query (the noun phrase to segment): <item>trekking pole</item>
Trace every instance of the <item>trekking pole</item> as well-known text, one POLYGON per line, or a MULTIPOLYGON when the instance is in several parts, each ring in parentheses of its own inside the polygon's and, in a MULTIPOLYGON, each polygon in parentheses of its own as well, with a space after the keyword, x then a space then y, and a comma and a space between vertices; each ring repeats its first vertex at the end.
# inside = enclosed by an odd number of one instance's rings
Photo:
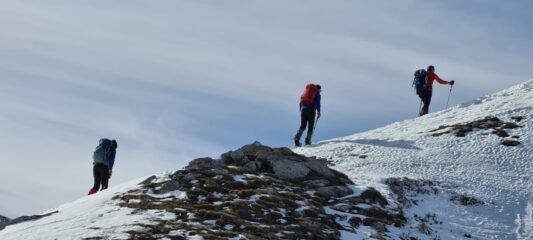
POLYGON ((450 85, 450 89, 447 101, 446 108, 447 109, 449 105, 450 98, 452 91, 453 85, 450 85))
POLYGON ((317 117, 315 123, 313 127, 313 133, 315 131, 318 121, 320 117, 317 117))

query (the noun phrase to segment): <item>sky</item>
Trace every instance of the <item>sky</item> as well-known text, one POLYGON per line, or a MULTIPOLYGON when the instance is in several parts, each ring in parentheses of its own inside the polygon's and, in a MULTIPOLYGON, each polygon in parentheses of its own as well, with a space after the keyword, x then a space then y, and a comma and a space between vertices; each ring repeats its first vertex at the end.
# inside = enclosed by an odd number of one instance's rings
MULTIPOLYGON (((416 117, 420 103, 411 86, 414 71, 432 64, 443 79, 456 81, 449 101, 452 106, 533 79, 533 49, 531 28, 533 3, 525 0, 509 1, 425 1, 419 0, 393 1, 295 0, 291 1, 219 0, 112 0, 50 0, 4 0, 0 6, 0 167, 0 214, 10 217, 37 213, 84 196, 92 185, 92 153, 101 137, 115 138, 119 145, 111 185, 139 177, 181 168, 194 158, 208 156, 213 157, 256 140, 271 146, 290 146, 299 124, 298 100, 307 83, 322 84, 322 117, 318 123, 314 141, 343 136, 383 126, 390 123, 416 117)), ((450 87, 436 86, 430 111, 444 110, 450 87)))

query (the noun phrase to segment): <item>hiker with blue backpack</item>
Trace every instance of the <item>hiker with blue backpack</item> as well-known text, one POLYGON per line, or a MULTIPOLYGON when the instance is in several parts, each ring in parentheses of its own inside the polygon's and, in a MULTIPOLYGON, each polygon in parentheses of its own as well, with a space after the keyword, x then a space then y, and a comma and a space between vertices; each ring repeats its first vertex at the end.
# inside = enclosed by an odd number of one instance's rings
POLYGON ((300 100, 299 108, 301 113, 301 122, 300 127, 295 135, 294 140, 295 146, 299 147, 301 146, 300 139, 302 137, 303 133, 306 128, 308 129, 306 138, 305 139, 305 145, 311 145, 311 140, 314 130, 316 126, 315 117, 317 122, 321 115, 321 106, 320 104, 321 100, 321 96, 320 94, 321 90, 321 86, 317 84, 308 84, 303 94, 301 95, 300 100))
POLYGON ((423 102, 423 107, 420 109, 419 116, 422 116, 428 113, 431 101, 433 89, 433 82, 436 81, 441 84, 445 85, 446 84, 453 86, 455 81, 454 80, 448 81, 441 79, 435 72, 435 67, 431 65, 427 67, 427 71, 423 69, 417 70, 414 75, 415 77, 413 82, 413 86, 415 87, 417 95, 420 97, 422 104, 423 102))
POLYGON ((107 189, 108 187, 109 178, 111 177, 116 154, 116 150, 118 146, 116 141, 104 138, 100 139, 99 143, 95 150, 93 154, 93 169, 94 183, 93 187, 89 191, 88 195, 91 195, 99 191, 107 189))

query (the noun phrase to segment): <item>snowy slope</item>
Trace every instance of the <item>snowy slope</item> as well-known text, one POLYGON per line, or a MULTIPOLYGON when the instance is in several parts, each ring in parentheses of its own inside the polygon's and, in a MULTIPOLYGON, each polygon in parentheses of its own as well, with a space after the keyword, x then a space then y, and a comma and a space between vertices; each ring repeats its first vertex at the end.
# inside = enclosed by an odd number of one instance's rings
POLYGON ((59 212, 36 221, 32 221, 9 226, 0 232, 0 239, 5 240, 36 239, 82 239, 94 237, 106 236, 110 239, 127 239, 129 235, 124 232, 138 228, 132 224, 150 223, 148 216, 144 215, 132 215, 130 209, 122 208, 115 204, 116 201, 112 199, 115 195, 138 188, 138 183, 146 178, 134 180, 124 183, 92 196, 84 197, 78 200, 61 206, 47 212, 59 212))
POLYGON ((440 218, 449 223, 437 234, 443 239, 455 239, 462 236, 451 233, 455 228, 470 233, 480 239, 533 239, 533 147, 533 79, 525 83, 453 108, 415 119, 396 123, 374 130, 336 139, 321 142, 313 147, 297 149, 297 152, 326 158, 334 162, 336 168, 346 173, 357 183, 382 186, 382 179, 389 177, 404 177, 434 180, 459 187, 460 191, 475 197, 487 203, 485 206, 473 208, 454 208, 448 205, 441 205, 434 201, 426 205, 413 210, 413 214, 430 209, 440 218), (449 133, 435 137, 430 131, 437 129, 442 125, 450 125, 469 122, 491 115, 510 122, 512 117, 523 116, 523 120, 518 124, 522 127, 506 131, 511 135, 519 136, 520 145, 516 147, 508 147, 501 144, 502 138, 490 133, 490 130, 474 131, 461 138, 449 133))
MULTIPOLYGON (((438 190, 440 194, 424 194, 419 192, 409 193, 411 206, 404 208, 408 223, 404 228, 390 228, 389 238, 415 237, 420 239, 533 239, 533 184, 532 180, 533 166, 532 134, 533 104, 533 79, 525 83, 463 105, 415 119, 396 123, 382 128, 341 138, 324 141, 314 146, 295 149, 299 153, 327 158, 335 168, 347 174, 356 185, 376 188, 390 199, 394 192, 384 180, 394 177, 406 177, 427 181, 430 190, 438 190), (458 137, 452 133, 446 133, 450 128, 440 126, 466 123, 481 119, 492 115, 506 122, 517 122, 520 128, 504 129, 510 136, 505 138, 493 134, 491 129, 478 129, 468 133, 463 137, 458 137), (453 204, 454 194, 448 188, 484 203, 453 204), (515 147, 503 146, 501 141, 518 135, 521 144, 515 147), (420 229, 421 223, 426 223, 429 229, 420 229), (520 121, 516 120, 517 115, 524 118, 520 121)), ((0 240, 21 239, 87 239, 105 236, 110 239, 128 239, 130 231, 140 230, 142 224, 154 224, 153 219, 169 219, 173 217, 164 211, 151 210, 136 213, 135 209, 120 207, 117 197, 126 193, 135 194, 144 178, 140 178, 61 206, 48 212, 59 212, 38 220, 9 226, 0 232, 0 240)), ((371 239, 372 229, 361 226, 355 235, 344 231, 342 239, 371 239)), ((165 173, 157 178, 166 179, 165 173)))

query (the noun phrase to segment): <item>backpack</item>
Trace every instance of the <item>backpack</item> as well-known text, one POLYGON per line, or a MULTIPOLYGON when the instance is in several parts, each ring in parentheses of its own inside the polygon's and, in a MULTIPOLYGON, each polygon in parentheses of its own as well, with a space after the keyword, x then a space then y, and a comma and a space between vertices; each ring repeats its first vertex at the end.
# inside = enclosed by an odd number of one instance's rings
POLYGON ((308 84, 305 89, 302 95, 301 94, 300 103, 303 104, 307 104, 313 106, 315 105, 315 100, 316 96, 318 93, 318 87, 314 84, 308 84))
POLYGON ((93 154, 93 158, 94 164, 96 164, 100 163, 105 165, 108 166, 109 156, 110 153, 112 148, 112 141, 108 139, 104 138, 99 141, 99 144, 96 148, 93 154))
POLYGON ((420 70, 415 71, 414 76, 413 85, 415 88, 417 92, 422 91, 424 90, 424 86, 426 83, 427 72, 423 69, 418 69, 420 70))

